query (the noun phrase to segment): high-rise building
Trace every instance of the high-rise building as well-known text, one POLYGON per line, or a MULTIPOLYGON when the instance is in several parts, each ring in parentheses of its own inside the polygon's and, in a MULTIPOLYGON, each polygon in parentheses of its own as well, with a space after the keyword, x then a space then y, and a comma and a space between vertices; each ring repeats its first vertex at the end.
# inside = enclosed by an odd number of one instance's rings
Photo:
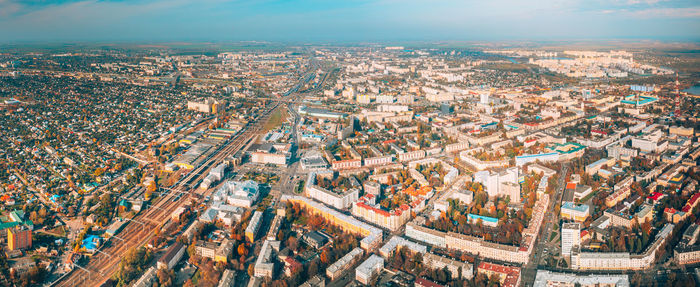
POLYGON ((32 231, 24 226, 20 226, 8 229, 8 246, 9 250, 15 250, 22 249, 31 248, 32 244, 32 231))
POLYGON ((489 94, 480 94, 480 103, 486 105, 489 103, 489 94))
POLYGON ((516 203, 520 202, 520 187, 518 183, 519 173, 519 169, 516 167, 509 168, 498 171, 479 171, 473 175, 473 181, 481 183, 484 187, 484 189, 490 197, 506 196, 510 197, 510 201, 516 203))
POLYGON ((562 255, 569 256, 574 246, 580 246, 581 242, 580 231, 581 225, 577 222, 568 222, 562 224, 561 243, 562 255))

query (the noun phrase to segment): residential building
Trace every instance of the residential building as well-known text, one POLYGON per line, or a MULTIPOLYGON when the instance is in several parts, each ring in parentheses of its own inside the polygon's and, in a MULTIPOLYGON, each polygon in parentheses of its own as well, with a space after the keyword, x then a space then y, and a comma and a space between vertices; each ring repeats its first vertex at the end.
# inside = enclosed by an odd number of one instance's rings
POLYGON ((423 245, 418 243, 412 242, 402 237, 398 236, 393 236, 386 244, 379 249, 379 254, 384 257, 388 258, 392 255, 395 250, 402 248, 406 248, 414 253, 419 253, 424 255, 427 251, 427 247, 423 245))
POLYGON ((180 261, 186 250, 185 246, 178 242, 176 242, 168 248, 161 258, 157 261, 157 267, 160 269, 173 269, 176 264, 180 261))
MULTIPOLYGON (((198 240, 195 244, 195 250, 196 254, 202 257, 209 258, 217 262, 227 262, 231 255, 233 250, 233 240, 225 240, 219 244, 212 242, 198 240)), ((176 254, 172 255, 175 256, 176 254)))
POLYGON ((431 268, 438 269, 447 268, 450 272, 452 279, 458 278, 461 273, 461 277, 465 279, 471 279, 473 276, 473 265, 469 263, 455 260, 445 257, 431 253, 425 253, 423 256, 423 261, 426 266, 431 266, 431 268))
POLYGON ((289 202, 299 204, 311 214, 317 214, 321 216, 332 224, 336 225, 345 231, 357 234, 364 236, 359 245, 366 250, 377 248, 382 241, 383 234, 381 229, 372 226, 356 219, 351 216, 346 215, 315 201, 305 197, 295 196, 283 195, 280 201, 283 202, 289 202))
POLYGON ((275 265, 273 253, 278 252, 280 247, 280 241, 265 240, 263 244, 260 252, 255 262, 254 267, 254 277, 268 277, 273 278, 274 274, 275 265))
POLYGON ((372 254, 371 256, 357 267, 355 271, 355 279, 361 283, 369 286, 374 276, 378 275, 380 271, 384 268, 384 260, 382 257, 372 254))
POLYGON ((571 259, 571 268, 579 270, 640 270, 650 268, 654 264, 658 250, 662 247, 672 233, 674 226, 673 224, 667 223, 657 234, 654 240, 646 249, 642 254, 631 254, 628 252, 581 252, 578 250, 572 250, 571 259))
POLYGON ((32 247, 32 231, 28 228, 22 225, 12 228, 8 228, 7 232, 8 240, 7 239, 8 245, 8 250, 14 250, 27 249, 32 247))
POLYGON ((338 278, 343 272, 349 268, 354 264, 361 258, 364 253, 362 248, 357 247, 349 252, 332 264, 326 269, 326 275, 330 280, 334 280, 338 278))
POLYGON ((383 209, 376 204, 373 204, 369 201, 375 197, 371 194, 369 194, 364 196, 352 205, 352 214, 369 222, 382 227, 387 228, 393 231, 397 230, 411 219, 411 210, 421 210, 424 206, 424 199, 419 199, 411 203, 411 205, 404 204, 396 209, 388 211, 383 209))
POLYGON ((155 283, 157 279, 156 274, 157 276, 157 271, 155 267, 151 266, 141 276, 136 282, 133 286, 134 287, 150 287, 155 283))
POLYGON ((214 259, 216 255, 216 249, 217 249, 219 245, 213 242, 210 242, 199 240, 195 243, 195 252, 198 256, 206 258, 214 259))
POLYGON ((364 192, 367 194, 372 194, 376 196, 380 195, 381 191, 381 184, 375 181, 365 181, 363 185, 364 192))
POLYGON ((319 275, 315 275, 315 276, 311 278, 302 284, 301 287, 324 287, 326 286, 326 282, 324 278, 320 277, 319 275))
POLYGON ((250 242, 254 242, 258 231, 262 222, 263 211, 258 211, 256 210, 250 220, 248 225, 245 230, 245 235, 246 239, 250 242))
POLYGON ((581 235, 580 237, 581 229, 581 224, 577 222, 567 222, 562 224, 561 229, 561 254, 567 257, 571 255, 571 250, 576 246, 581 246, 581 235))
POLYGON ((223 103, 218 100, 211 98, 209 98, 201 102, 193 101, 187 101, 187 109, 196 111, 198 112, 215 114, 215 113, 219 112, 223 103))
POLYGON ((423 150, 414 150, 416 151, 412 151, 401 153, 399 153, 398 158, 399 162, 404 162, 411 161, 423 158, 426 156, 426 152, 423 150))
POLYGON ((225 269, 217 286, 218 287, 234 287, 236 282, 236 271, 229 269, 225 269))
POLYGON ((310 172, 305 183, 305 194, 309 197, 340 210, 349 208, 352 204, 358 200, 359 196, 359 190, 355 188, 351 188, 340 192, 330 191, 317 185, 316 180, 317 172, 310 172))
POLYGON ((688 128, 686 128, 678 126, 671 126, 669 129, 669 133, 672 134, 680 136, 688 137, 692 137, 694 133, 694 129, 692 127, 688 128))
POLYGON ((562 273, 545 270, 537 270, 537 274, 533 286, 550 287, 573 287, 577 286, 584 287, 630 287, 629 275, 625 274, 618 275, 612 274, 595 274, 581 275, 573 273, 562 273))
POLYGON ((484 187, 484 189, 490 197, 509 197, 512 203, 519 203, 521 199, 520 196, 520 185, 518 184, 519 172, 519 167, 512 167, 498 171, 480 171, 475 173, 472 181, 481 183, 484 187))
POLYGON ((590 174, 588 175, 593 175, 598 173, 598 171, 604 167, 610 167, 615 164, 615 159, 613 158, 603 158, 586 166, 585 169, 585 173, 590 174))
POLYGON ((692 264, 700 262, 700 245, 697 245, 697 240, 700 233, 700 225, 694 223, 687 227, 682 236, 680 241, 674 250, 674 259, 677 264, 685 265, 686 264, 692 264))
POLYGON ((412 222, 406 223, 405 235, 418 241, 424 242, 428 244, 442 248, 446 248, 446 244, 445 239, 446 233, 436 230, 424 227, 419 225, 412 222))
POLYGON ((484 273, 489 279, 493 274, 499 277, 500 286, 505 287, 516 287, 520 286, 521 278, 521 270, 517 267, 513 267, 492 263, 482 261, 479 265, 477 269, 477 273, 484 273))

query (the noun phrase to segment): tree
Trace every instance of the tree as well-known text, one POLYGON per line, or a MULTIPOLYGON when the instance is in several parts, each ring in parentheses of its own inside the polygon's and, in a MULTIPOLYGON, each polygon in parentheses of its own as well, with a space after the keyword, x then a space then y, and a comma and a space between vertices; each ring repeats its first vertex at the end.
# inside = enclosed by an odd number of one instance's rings
POLYGON ((248 254, 248 250, 245 245, 245 243, 240 243, 237 249, 238 254, 242 256, 247 256, 248 254))
POLYGON ((157 274, 159 285, 161 287, 166 287, 173 286, 175 277, 174 271, 166 268, 159 268, 157 274))
POLYGON ((308 275, 309 278, 315 276, 317 273, 318 275, 319 268, 318 264, 316 260, 315 260, 310 263, 307 271, 308 275))
POLYGON ((296 237, 294 236, 290 236, 287 241, 287 245, 291 250, 296 252, 298 247, 298 241, 296 237))
POLYGON ((328 253, 328 249, 325 249, 321 252, 320 259, 323 264, 329 264, 330 262, 329 254, 328 253))
POLYGON ((150 199, 153 193, 157 190, 157 186, 155 180, 153 181, 151 181, 145 192, 144 196, 146 199, 150 199))
POLYGON ((255 272, 254 271, 254 266, 255 265, 251 264, 248 266, 248 270, 247 271, 249 276, 253 277, 255 272))

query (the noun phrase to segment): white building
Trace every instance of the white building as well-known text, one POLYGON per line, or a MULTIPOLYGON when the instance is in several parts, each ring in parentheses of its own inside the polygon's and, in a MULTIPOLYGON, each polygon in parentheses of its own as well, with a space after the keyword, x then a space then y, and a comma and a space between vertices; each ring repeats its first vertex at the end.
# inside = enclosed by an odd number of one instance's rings
POLYGON ((571 256, 571 251, 574 246, 580 246, 581 242, 580 232, 581 224, 576 222, 570 223, 572 222, 567 222, 562 224, 561 231, 561 254, 565 256, 571 256))
POLYGON ((488 193, 489 197, 508 196, 511 202, 516 203, 520 203, 520 185, 518 184, 519 170, 517 167, 512 167, 501 171, 496 172, 486 171, 480 171, 474 174, 473 181, 481 183, 484 187, 484 190, 488 193))
POLYGON ((358 247, 355 248, 332 264, 326 269, 326 276, 332 280, 334 280, 340 276, 344 270, 345 270, 361 258, 364 253, 362 249, 358 247))
POLYGON ((152 286, 155 282, 157 278, 156 277, 156 268, 152 266, 139 278, 139 280, 132 286, 137 287, 148 287, 152 286))
POLYGON ((378 104, 392 104, 395 100, 394 96, 390 95, 377 95, 375 99, 378 104))
POLYGON ((427 251, 427 247, 424 245, 410 241, 402 237, 398 236, 393 236, 386 244, 379 249, 379 253, 384 257, 389 258, 393 253, 396 250, 404 247, 414 253, 418 253, 425 254, 427 251))
POLYGON ((366 285, 370 285, 372 278, 380 272, 384 267, 384 260, 382 257, 372 254, 371 256, 356 268, 356 277, 355 279, 361 283, 366 285))
POLYGON ((254 181, 248 180, 243 182, 235 181, 229 181, 223 184, 213 195, 213 201, 222 201, 229 205, 250 208, 259 196, 259 185, 254 181))
POLYGON ((329 166, 327 162, 319 152, 315 151, 306 154, 300 159, 302 169, 310 171, 314 171, 323 170, 327 169, 329 166))
POLYGON ((251 154, 251 162, 255 163, 266 164, 273 164, 277 165, 286 166, 290 159, 292 155, 291 150, 291 144, 272 144, 266 143, 257 148, 256 151, 251 154))
POLYGON ((266 240, 263 245, 254 266, 254 277, 273 277, 275 268, 273 253, 275 251, 279 251, 280 243, 279 241, 266 240))
POLYGON ((418 241, 424 242, 428 244, 442 248, 446 248, 445 233, 418 225, 412 222, 406 223, 405 235, 418 241))
POLYGON ((307 196, 340 210, 349 208, 351 205, 359 199, 359 190, 355 188, 352 188, 341 193, 332 192, 316 185, 316 172, 310 172, 305 185, 305 192, 307 196))
POLYGON ((587 287, 630 287, 629 276, 625 274, 616 275, 612 274, 596 274, 582 275, 571 273, 562 273, 545 270, 538 270, 533 286, 552 287, 572 287, 576 286, 587 287))
POLYGON ((663 135, 662 131, 658 129, 650 133, 646 134, 641 137, 632 137, 632 148, 639 148, 643 152, 660 152, 666 149, 668 142, 661 139, 663 135))

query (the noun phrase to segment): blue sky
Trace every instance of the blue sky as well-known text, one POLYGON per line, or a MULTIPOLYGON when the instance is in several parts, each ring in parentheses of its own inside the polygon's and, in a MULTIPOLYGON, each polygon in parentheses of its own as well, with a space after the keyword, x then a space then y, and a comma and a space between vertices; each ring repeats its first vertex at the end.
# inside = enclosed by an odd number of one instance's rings
POLYGON ((700 0, 434 0, 242 0, 236 1, 206 0, 0 0, 0 43, 16 43, 30 41, 60 42, 65 41, 224 41, 257 40, 306 42, 419 41, 450 40, 455 41, 644 39, 700 41, 700 0))

